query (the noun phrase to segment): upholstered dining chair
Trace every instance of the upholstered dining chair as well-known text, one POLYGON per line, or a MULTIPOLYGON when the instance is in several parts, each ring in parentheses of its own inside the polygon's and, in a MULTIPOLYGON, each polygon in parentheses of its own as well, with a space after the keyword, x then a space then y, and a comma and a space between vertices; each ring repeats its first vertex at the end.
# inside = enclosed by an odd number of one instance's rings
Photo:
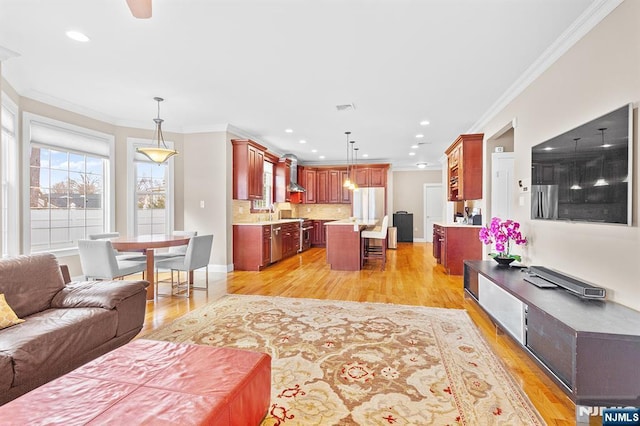
MULTIPOLYGON (((180 271, 184 271, 188 274, 185 281, 186 287, 186 298, 190 297, 190 288, 204 289, 208 289, 208 268, 213 242, 213 235, 204 235, 200 236, 195 236, 190 239, 185 254, 176 256, 162 260, 156 262, 156 269, 167 269, 171 270, 171 283, 172 287, 171 296, 175 287, 179 288, 182 284, 180 281, 180 271), (204 267, 206 271, 206 287, 193 287, 189 282, 188 276, 190 272, 204 267), (174 283, 173 274, 174 270, 178 272, 177 284, 174 283)), ((156 285, 156 298, 157 294, 158 285, 156 285)))
POLYGON ((371 259, 378 258, 382 260, 382 264, 381 269, 384 270, 386 263, 387 236, 388 224, 388 216, 385 215, 380 226, 377 226, 371 230, 365 230, 361 232, 361 267, 364 266, 365 261, 371 259), (375 242, 375 245, 370 243, 375 242))
MULTIPOLYGON (((133 252, 122 252, 114 249, 114 251, 118 260, 122 260, 139 261, 143 260, 143 256, 139 253, 133 252)), ((106 233, 91 234, 87 236, 89 240, 107 240, 113 238, 117 238, 120 236, 120 232, 110 232, 106 233)))
MULTIPOLYGON (((184 256, 187 250, 188 244, 169 247, 168 251, 164 253, 156 253, 155 256, 156 261, 158 261, 174 257, 180 256, 184 256)), ((186 237, 192 237, 197 236, 197 231, 176 231, 171 232, 173 236, 186 237)))
POLYGON ((110 241, 105 239, 99 239, 97 240, 79 240, 78 245, 80 260, 83 273, 86 279, 104 279, 108 280, 129 275, 140 272, 146 271, 146 260, 142 261, 121 260, 116 257, 115 251, 110 241))

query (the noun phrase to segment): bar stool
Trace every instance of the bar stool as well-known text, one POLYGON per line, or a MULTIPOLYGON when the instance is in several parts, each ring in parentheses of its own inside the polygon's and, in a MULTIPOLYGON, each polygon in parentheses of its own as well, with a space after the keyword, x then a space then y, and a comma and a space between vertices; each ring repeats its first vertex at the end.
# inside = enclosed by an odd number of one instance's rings
POLYGON ((388 216, 385 215, 382 222, 381 226, 376 227, 371 230, 365 230, 361 232, 361 267, 363 267, 366 260, 377 258, 382 259, 382 265, 381 269, 384 270, 386 262, 387 237, 388 221, 388 216), (372 240, 378 240, 380 244, 371 244, 372 240))

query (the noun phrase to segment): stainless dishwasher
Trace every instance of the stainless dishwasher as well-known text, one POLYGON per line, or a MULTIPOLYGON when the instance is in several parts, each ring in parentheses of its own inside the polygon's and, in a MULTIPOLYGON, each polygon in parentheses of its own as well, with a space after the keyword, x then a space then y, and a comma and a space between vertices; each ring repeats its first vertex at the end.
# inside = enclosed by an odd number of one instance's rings
POLYGON ((270 259, 271 263, 278 261, 282 258, 282 238, 281 225, 271 224, 271 257, 270 259))

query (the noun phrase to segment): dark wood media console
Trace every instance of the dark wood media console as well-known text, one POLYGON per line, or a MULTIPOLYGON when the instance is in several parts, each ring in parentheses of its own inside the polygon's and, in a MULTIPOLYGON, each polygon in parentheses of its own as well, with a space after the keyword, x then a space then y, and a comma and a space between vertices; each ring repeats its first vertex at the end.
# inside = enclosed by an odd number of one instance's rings
POLYGON ((640 406, 640 370, 637 365, 640 360, 640 312, 611 301, 582 299, 561 288, 543 289, 523 280, 525 274, 519 268, 499 267, 492 261, 464 261, 464 292, 476 301, 498 326, 519 342, 524 351, 528 353, 568 395, 577 405, 594 406, 640 406))

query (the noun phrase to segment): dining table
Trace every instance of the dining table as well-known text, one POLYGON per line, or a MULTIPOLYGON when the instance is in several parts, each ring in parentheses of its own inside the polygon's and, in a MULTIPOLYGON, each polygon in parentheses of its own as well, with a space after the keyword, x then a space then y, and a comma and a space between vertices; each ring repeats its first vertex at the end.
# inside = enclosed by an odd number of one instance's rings
MULTIPOLYGON (((126 252, 141 252, 145 254, 146 258, 146 275, 145 279, 150 283, 147 289, 147 300, 154 300, 155 290, 155 249, 186 245, 189 244, 190 236, 179 236, 160 234, 149 234, 151 235, 127 236, 123 236, 111 239, 110 240, 114 249, 126 252)), ((192 275, 188 278, 192 282, 192 275)))

